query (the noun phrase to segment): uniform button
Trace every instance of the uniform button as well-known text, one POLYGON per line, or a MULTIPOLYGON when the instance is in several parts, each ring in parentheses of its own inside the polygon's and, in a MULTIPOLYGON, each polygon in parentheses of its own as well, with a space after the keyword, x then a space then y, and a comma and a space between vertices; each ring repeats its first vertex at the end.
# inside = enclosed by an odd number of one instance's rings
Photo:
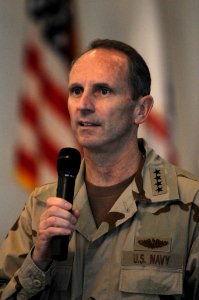
POLYGON ((40 280, 34 280, 33 283, 34 286, 39 288, 39 286, 40 288, 42 284, 40 280))

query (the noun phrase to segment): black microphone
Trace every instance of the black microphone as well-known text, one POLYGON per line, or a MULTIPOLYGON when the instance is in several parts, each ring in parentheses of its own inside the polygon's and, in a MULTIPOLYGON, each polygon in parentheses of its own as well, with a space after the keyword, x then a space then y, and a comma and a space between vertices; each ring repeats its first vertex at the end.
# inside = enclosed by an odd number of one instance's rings
MULTIPOLYGON (((58 181, 57 190, 57 194, 56 192, 57 197, 63 198, 73 204, 74 189, 76 176, 79 171, 81 161, 81 157, 79 151, 74 148, 64 148, 59 151, 57 162, 58 181)), ((69 236, 53 236, 51 243, 51 255, 54 260, 61 261, 67 259, 68 251, 69 236)))

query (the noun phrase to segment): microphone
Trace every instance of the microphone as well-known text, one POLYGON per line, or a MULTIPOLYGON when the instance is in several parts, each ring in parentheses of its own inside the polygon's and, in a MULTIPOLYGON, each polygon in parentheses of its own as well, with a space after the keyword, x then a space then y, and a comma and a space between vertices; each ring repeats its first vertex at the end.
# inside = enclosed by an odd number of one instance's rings
MULTIPOLYGON (((71 203, 73 203, 75 180, 80 168, 81 158, 80 154, 78 150, 74 148, 62 148, 58 154, 57 163, 58 180, 57 191, 56 196, 65 199, 71 203)), ((67 259, 68 251, 69 236, 54 236, 51 241, 51 255, 52 259, 60 261, 67 259)))

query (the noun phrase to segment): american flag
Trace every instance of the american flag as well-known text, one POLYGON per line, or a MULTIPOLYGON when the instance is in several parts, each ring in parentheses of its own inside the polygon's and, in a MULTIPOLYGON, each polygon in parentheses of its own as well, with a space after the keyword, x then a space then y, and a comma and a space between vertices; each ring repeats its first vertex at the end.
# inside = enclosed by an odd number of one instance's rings
POLYGON ((16 149, 16 174, 18 179, 25 187, 30 188, 48 181, 56 179, 56 165, 57 155, 61 147, 78 147, 73 137, 71 132, 67 107, 67 92, 66 85, 69 66, 76 53, 74 26, 72 11, 72 2, 69 0, 27 0, 26 5, 28 20, 27 36, 24 50, 23 73, 23 82, 19 102, 19 126, 17 135, 18 137, 16 149))

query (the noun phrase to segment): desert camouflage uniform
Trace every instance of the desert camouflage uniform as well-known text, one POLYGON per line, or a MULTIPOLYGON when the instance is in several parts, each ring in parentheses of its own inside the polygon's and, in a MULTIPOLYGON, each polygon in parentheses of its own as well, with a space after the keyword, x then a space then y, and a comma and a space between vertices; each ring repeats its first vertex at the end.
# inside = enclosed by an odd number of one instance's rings
POLYGON ((47 272, 43 272, 32 262, 30 253, 37 237, 37 229, 40 215, 45 209, 46 198, 56 194, 56 184, 48 184, 35 190, 30 197, 19 219, 15 225, 9 232, 0 250, 0 267, 1 299, 33 299, 85 300, 158 299, 199 299, 199 182, 194 176, 166 162, 145 145, 146 157, 142 173, 137 173, 133 181, 119 198, 108 214, 106 219, 97 230, 90 209, 83 177, 84 171, 84 162, 76 181, 74 206, 80 209, 81 214, 69 245, 69 253, 68 260, 63 262, 53 262, 47 272))

